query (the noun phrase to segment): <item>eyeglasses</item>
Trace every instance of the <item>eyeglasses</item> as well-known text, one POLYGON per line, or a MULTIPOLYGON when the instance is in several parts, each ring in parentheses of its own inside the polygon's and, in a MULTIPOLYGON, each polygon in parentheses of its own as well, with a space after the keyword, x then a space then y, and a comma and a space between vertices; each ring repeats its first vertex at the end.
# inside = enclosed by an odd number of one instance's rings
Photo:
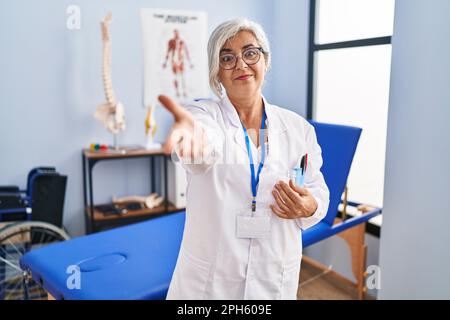
MULTIPOLYGON (((261 53, 265 53, 261 47, 256 47, 254 48, 249 48, 243 51, 241 55, 243 61, 248 65, 253 65, 259 61, 261 53)), ((219 61, 220 67, 226 70, 230 70, 235 68, 239 57, 231 53, 225 53, 219 56, 219 61)))

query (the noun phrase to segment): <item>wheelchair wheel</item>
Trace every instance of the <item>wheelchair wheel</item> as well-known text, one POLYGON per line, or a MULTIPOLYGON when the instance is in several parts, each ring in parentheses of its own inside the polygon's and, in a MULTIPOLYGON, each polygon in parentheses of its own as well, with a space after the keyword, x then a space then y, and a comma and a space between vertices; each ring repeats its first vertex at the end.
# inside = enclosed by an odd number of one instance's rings
POLYGON ((47 299, 47 293, 34 281, 28 275, 26 271, 21 270, 19 263, 21 257, 28 252, 45 246, 52 243, 68 240, 70 238, 65 231, 55 226, 48 223, 35 221, 29 221, 10 224, 0 230, 0 300, 17 300, 40 299, 47 299))

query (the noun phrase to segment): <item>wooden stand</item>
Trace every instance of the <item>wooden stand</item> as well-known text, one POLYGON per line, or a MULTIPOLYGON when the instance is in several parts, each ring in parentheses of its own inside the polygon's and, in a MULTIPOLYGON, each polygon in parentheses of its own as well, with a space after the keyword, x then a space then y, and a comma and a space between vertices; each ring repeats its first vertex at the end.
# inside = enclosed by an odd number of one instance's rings
POLYGON ((177 208, 167 200, 168 190, 167 161, 170 161, 170 157, 164 154, 162 149, 157 149, 149 150, 141 148, 132 148, 128 149, 124 148, 119 150, 96 151, 86 150, 82 150, 83 177, 86 232, 87 234, 114 227, 145 220, 146 219, 182 210, 185 208, 177 208), (148 158, 150 161, 150 170, 151 192, 155 192, 156 187, 155 182, 155 160, 160 159, 161 165, 159 169, 161 173, 161 184, 159 194, 164 196, 164 201, 162 205, 149 209, 128 210, 126 214, 121 214, 105 215, 95 208, 93 189, 93 178, 92 171, 96 163, 100 161, 106 161, 131 159, 136 158, 148 158))
MULTIPOLYGON (((365 285, 366 271, 365 273, 367 254, 367 246, 365 243, 365 238, 366 222, 365 222, 336 234, 340 237, 345 240, 349 247, 351 253, 352 267, 352 272, 356 280, 356 283, 346 278, 334 271, 326 272, 339 281, 344 283, 347 285, 356 289, 358 300, 364 300, 367 289, 365 285)), ((342 218, 335 218, 334 225, 341 223, 347 218, 347 207, 348 203, 347 198, 349 188, 345 187, 343 201, 343 209, 341 213, 342 218)), ((329 268, 319 263, 308 257, 304 256, 303 257, 302 261, 324 271, 329 268)), ((366 205, 361 205, 357 207, 363 214, 375 209, 366 205)))
MULTIPOLYGON (((366 264, 367 246, 365 243, 365 231, 366 223, 362 223, 337 234, 341 238, 345 240, 349 247, 351 253, 352 267, 352 272, 356 280, 356 283, 350 280, 335 271, 326 272, 332 277, 346 285, 356 290, 356 295, 358 300, 364 300, 367 289, 365 285, 365 272, 366 264)), ((303 256, 302 261, 303 262, 313 266, 325 272, 329 268, 306 256, 303 256)), ((336 218, 334 224, 341 223, 343 219, 339 218, 336 218)))

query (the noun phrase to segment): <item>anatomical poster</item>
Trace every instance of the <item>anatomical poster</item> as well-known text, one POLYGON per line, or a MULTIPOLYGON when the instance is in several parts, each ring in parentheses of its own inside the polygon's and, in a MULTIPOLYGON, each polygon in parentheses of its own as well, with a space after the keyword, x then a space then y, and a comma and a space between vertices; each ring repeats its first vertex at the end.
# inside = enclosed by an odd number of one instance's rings
POLYGON ((147 9, 141 9, 141 20, 143 40, 144 78, 143 84, 144 88, 144 106, 155 105, 158 94, 167 94, 181 103, 197 99, 209 97, 207 50, 207 17, 205 12, 168 10, 162 9, 147 9))

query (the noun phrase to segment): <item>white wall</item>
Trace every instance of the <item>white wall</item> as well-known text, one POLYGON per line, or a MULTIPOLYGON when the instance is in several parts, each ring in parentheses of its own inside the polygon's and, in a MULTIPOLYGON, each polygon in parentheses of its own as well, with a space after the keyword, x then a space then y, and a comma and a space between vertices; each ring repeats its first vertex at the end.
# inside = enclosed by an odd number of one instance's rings
POLYGON ((450 133, 450 18, 450 0, 397 0, 396 5, 394 33, 392 41, 393 51, 387 145, 383 221, 380 249, 381 289, 379 297, 383 299, 450 299, 450 199, 449 195, 450 133))
POLYGON ((309 0, 275 0, 273 10, 272 41, 272 50, 274 54, 273 66, 268 81, 274 103, 291 110, 305 117, 307 112, 307 76, 308 54, 309 18, 309 0))

